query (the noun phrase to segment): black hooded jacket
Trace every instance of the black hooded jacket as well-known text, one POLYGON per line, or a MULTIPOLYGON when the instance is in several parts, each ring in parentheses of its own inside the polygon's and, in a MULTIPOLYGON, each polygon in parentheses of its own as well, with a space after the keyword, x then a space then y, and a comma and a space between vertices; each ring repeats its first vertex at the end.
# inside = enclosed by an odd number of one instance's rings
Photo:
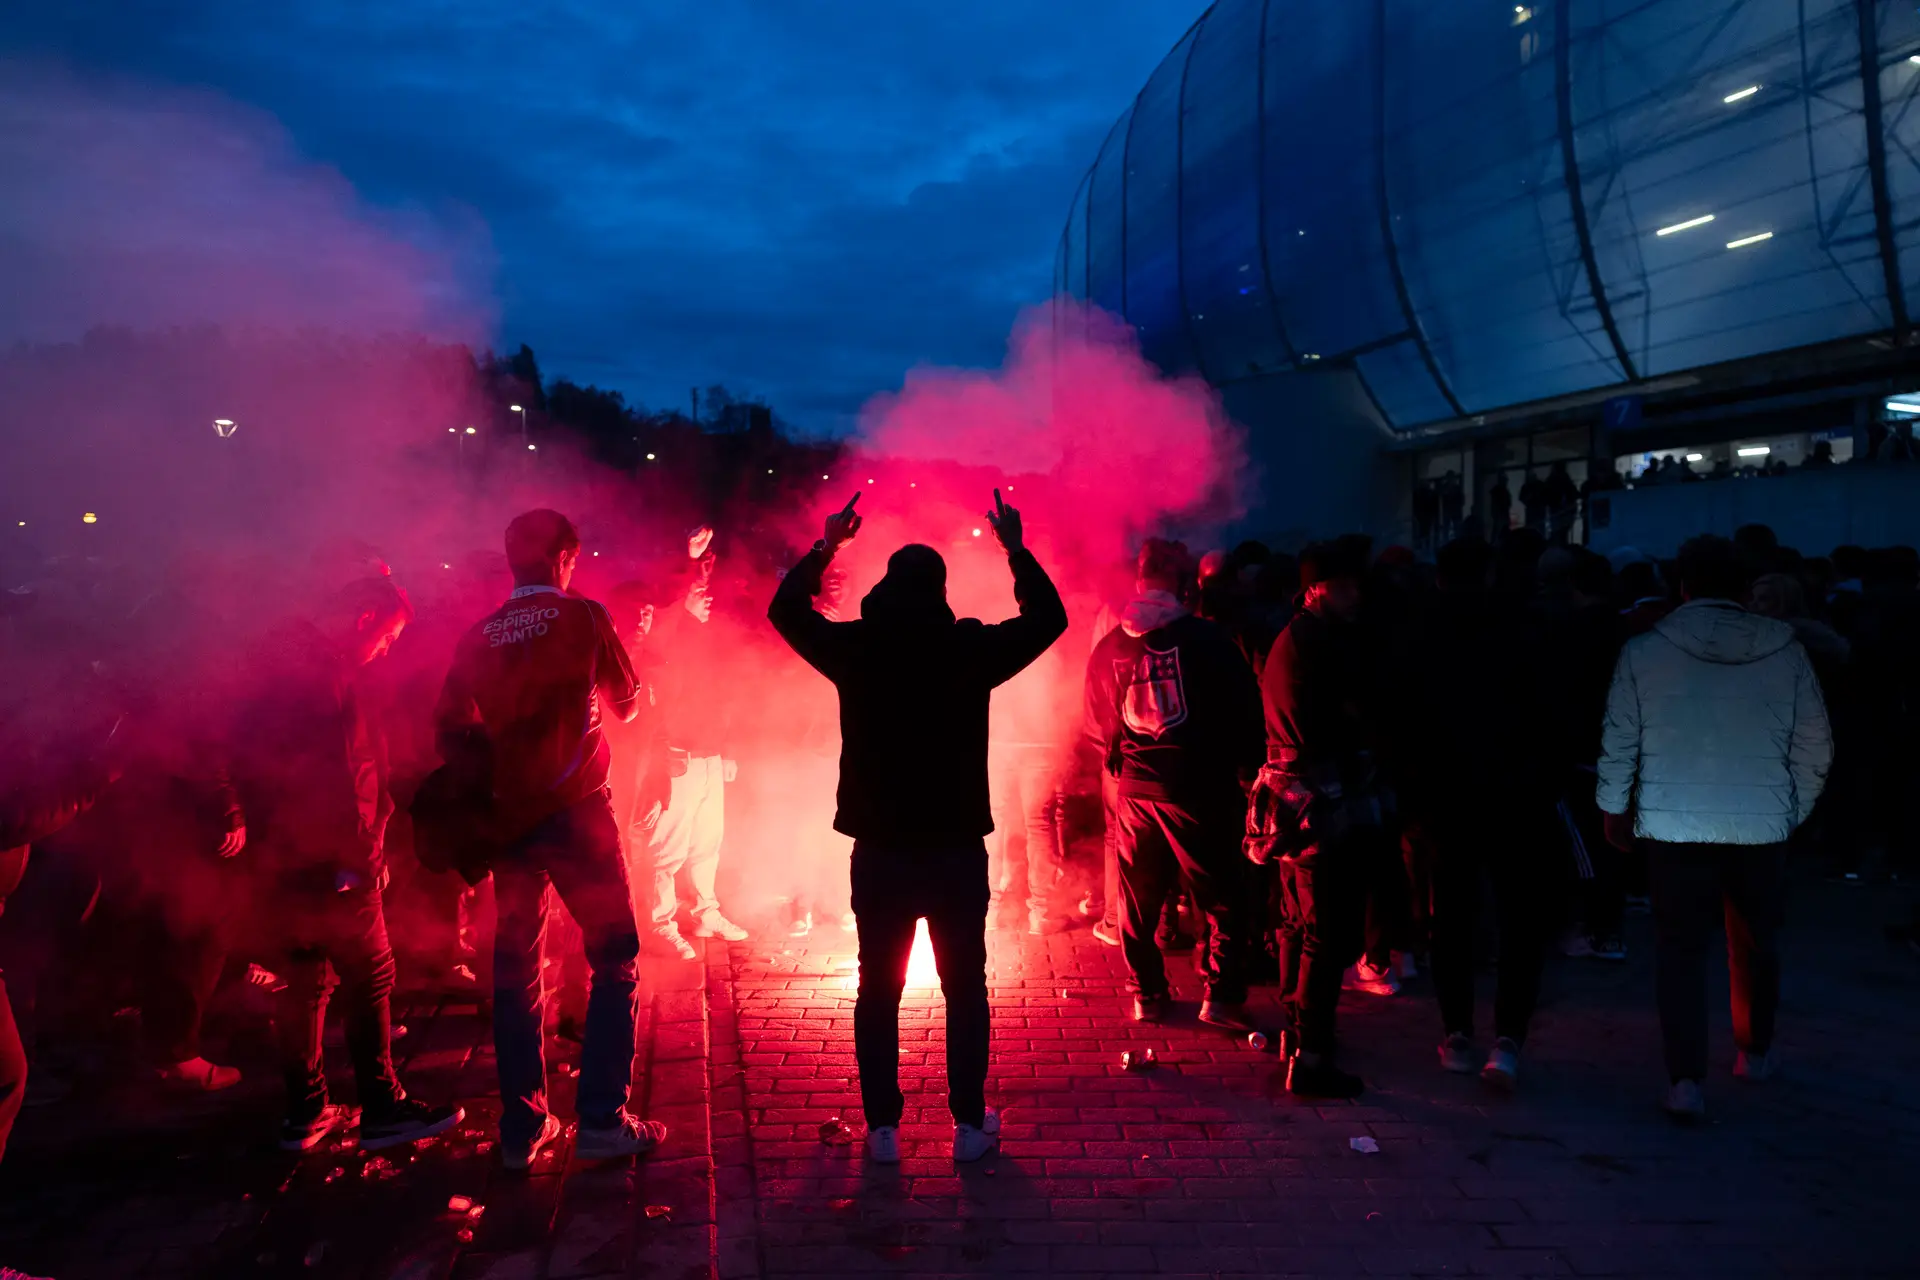
POLYGON ((919 589, 888 576, 864 599, 859 621, 831 622, 813 609, 810 598, 819 592, 830 555, 818 548, 800 561, 779 586, 769 610, 770 621, 798 654, 837 686, 842 742, 836 830, 856 839, 905 848, 922 848, 981 838, 993 830, 987 783, 990 692, 1028 666, 1065 632, 1068 619, 1057 590, 1031 553, 1022 550, 1010 557, 1019 616, 997 624, 955 618, 938 589, 919 589))

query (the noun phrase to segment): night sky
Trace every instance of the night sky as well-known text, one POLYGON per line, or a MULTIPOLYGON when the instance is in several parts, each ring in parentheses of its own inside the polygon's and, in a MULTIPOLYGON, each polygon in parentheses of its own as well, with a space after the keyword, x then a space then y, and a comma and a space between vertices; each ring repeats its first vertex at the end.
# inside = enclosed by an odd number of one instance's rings
MULTIPOLYGON (((184 90, 259 117, 296 161, 334 167, 352 184, 354 205, 451 257, 487 304, 484 333, 503 345, 532 344, 547 372, 616 388, 649 407, 683 406, 688 386, 717 382, 766 398, 804 428, 831 430, 916 363, 997 364, 1016 310, 1047 295, 1055 245, 1074 189, 1108 127, 1204 4, 1199 0, 977 0, 959 5, 846 0, 617 4, 303 0, 72 0, 15 8, 0 35, 0 69, 27 67, 123 95, 184 90)), ((25 316, 0 312, 0 340, 96 321, 164 322, 169 316, 67 313, 25 316)), ((47 231, 0 225, 0 276, 47 231)), ((66 146, 58 144, 12 161, 57 174, 66 146)), ((89 293, 81 311, 116 310, 89 293)))

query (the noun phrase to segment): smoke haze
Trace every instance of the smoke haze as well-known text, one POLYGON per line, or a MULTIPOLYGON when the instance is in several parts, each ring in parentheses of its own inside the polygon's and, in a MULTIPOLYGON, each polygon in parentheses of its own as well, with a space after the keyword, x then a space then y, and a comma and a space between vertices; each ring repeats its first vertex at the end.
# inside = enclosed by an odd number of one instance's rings
POLYGON ((575 516, 587 541, 578 588, 603 599, 622 580, 641 578, 664 612, 661 635, 709 648, 728 674, 712 714, 724 717, 742 777, 729 797, 722 897, 749 919, 788 897, 835 912, 845 905, 845 843, 829 831, 839 737, 831 687, 788 654, 763 619, 776 565, 816 539, 822 518, 858 491, 867 527, 842 558, 837 617, 851 617, 900 544, 922 541, 946 555, 955 611, 994 620, 1014 611, 1008 574, 985 517, 996 487, 1026 514, 1029 543, 1061 588, 1075 627, 1053 652, 995 698, 995 744, 1065 762, 1079 727, 1079 692, 1097 615, 1126 596, 1133 547, 1148 532, 1203 537, 1242 513, 1247 459, 1242 438, 1204 382, 1166 379, 1141 357, 1125 324, 1069 301, 1035 307, 1017 322, 999 370, 914 369, 899 390, 874 396, 843 456, 819 476, 791 477, 718 522, 715 622, 690 624, 670 592, 686 578, 685 533, 702 514, 665 467, 638 475, 596 463, 555 436, 526 451, 507 403, 535 391, 502 387, 471 355, 496 335, 486 230, 461 213, 377 209, 334 172, 300 157, 276 122, 208 94, 81 80, 64 70, 0 65, 0 164, 35 177, 0 206, 0 336, 16 344, 0 354, 0 510, 5 585, 37 589, 36 617, 11 632, 20 700, 58 685, 69 702, 74 667, 109 652, 113 687, 205 678, 231 662, 259 629, 379 561, 412 593, 420 615, 385 663, 398 782, 432 767, 428 711, 455 637, 505 595, 500 532, 518 510, 549 505, 575 516))

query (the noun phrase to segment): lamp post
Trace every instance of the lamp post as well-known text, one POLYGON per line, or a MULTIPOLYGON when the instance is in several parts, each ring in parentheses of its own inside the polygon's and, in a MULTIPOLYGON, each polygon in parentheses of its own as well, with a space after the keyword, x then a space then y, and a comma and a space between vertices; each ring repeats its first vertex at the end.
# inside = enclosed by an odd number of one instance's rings
POLYGON ((509 406, 509 411, 518 413, 521 418, 523 444, 529 444, 526 410, 522 405, 514 404, 509 406))
POLYGON ((228 438, 232 436, 237 429, 237 424, 234 420, 226 418, 215 418, 213 422, 213 427, 219 437, 228 438))

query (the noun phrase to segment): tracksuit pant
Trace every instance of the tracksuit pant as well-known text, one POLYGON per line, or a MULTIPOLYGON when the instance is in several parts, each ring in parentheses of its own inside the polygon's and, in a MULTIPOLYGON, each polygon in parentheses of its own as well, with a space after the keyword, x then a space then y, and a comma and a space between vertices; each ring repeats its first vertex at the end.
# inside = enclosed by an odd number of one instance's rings
POLYGON ((1129 970, 1128 989, 1137 995, 1157 997, 1168 993, 1165 963, 1154 936, 1170 893, 1184 886, 1209 924, 1206 999, 1229 1005, 1241 1004, 1247 997, 1245 916, 1251 871, 1241 848, 1246 806, 1239 789, 1229 787, 1216 796, 1196 797, 1178 802, 1121 794, 1117 797, 1118 849, 1122 895, 1122 946, 1129 970))
POLYGON ((657 930, 674 924, 677 912, 675 878, 684 868, 691 882, 695 898, 692 910, 695 917, 720 908, 714 888, 725 823, 725 786, 721 756, 689 757, 686 772, 671 779, 671 801, 651 833, 644 833, 651 870, 652 896, 645 916, 657 930))

